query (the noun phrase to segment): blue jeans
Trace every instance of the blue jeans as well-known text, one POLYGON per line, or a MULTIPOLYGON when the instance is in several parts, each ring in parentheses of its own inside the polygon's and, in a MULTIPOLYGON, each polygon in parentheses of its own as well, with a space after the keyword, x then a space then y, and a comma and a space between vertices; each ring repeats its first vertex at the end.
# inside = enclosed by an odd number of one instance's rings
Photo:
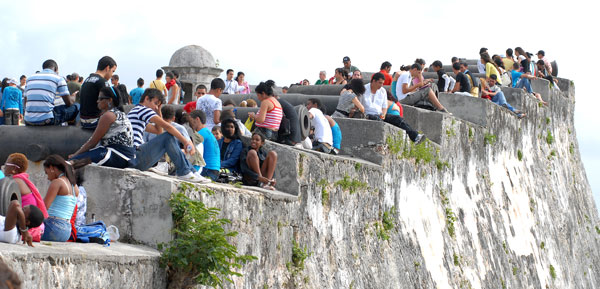
POLYGON ((187 159, 182 151, 180 150, 178 140, 173 136, 167 132, 165 132, 138 147, 135 158, 133 167, 143 171, 147 170, 159 161, 162 156, 166 153, 173 162, 176 168, 176 173, 178 176, 182 176, 194 171, 193 167, 187 159))
POLYGON ((80 104, 76 103, 67 108, 66 105, 55 106, 53 109, 53 113, 54 117, 40 122, 26 122, 26 125, 33 126, 59 125, 60 125, 64 122, 72 121, 75 120, 79 113, 79 105, 80 104))
POLYGON ((515 109, 508 103, 507 102, 504 95, 502 91, 499 91, 496 95, 492 97, 492 102, 493 102, 501 106, 506 106, 510 111, 515 112, 515 109))
POLYGON ((53 110, 54 114, 54 125, 59 125, 64 122, 73 121, 75 120, 79 113, 80 105, 76 103, 68 107, 65 106, 67 105, 55 106, 53 110))
MULTIPOLYGON (((89 158, 93 163, 98 165, 103 166, 118 168, 127 168, 129 165, 129 161, 123 158, 113 151, 112 151, 105 147, 100 146, 75 156, 71 159, 84 159, 89 158)), ((117 150, 116 147, 111 148, 118 151, 122 154, 129 158, 135 158, 135 148, 130 148, 123 146, 119 146, 121 150, 117 150)))
POLYGON ((525 87, 527 92, 529 93, 533 93, 533 91, 531 87, 530 81, 528 79, 524 78, 521 77, 517 82, 515 86, 515 88, 521 88, 525 87))
POLYGON ((69 238, 71 233, 71 223, 67 220, 50 216, 44 220, 45 229, 41 239, 43 241, 66 242, 69 238))
POLYGON ((220 172, 218 170, 214 170, 208 169, 206 167, 202 169, 201 176, 210 178, 211 180, 216 181, 219 177, 220 172))

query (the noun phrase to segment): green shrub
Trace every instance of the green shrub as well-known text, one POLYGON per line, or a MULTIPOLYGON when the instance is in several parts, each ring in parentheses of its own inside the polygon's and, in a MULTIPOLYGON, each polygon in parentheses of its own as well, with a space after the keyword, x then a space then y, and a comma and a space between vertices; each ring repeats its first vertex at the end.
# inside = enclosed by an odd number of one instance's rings
POLYGON ((257 258, 250 255, 238 255, 236 247, 226 240, 237 235, 235 231, 226 232, 223 227, 231 222, 226 219, 216 218, 220 210, 216 208, 208 208, 203 202, 190 199, 181 192, 172 195, 169 201, 172 211, 174 226, 172 232, 176 237, 167 244, 159 244, 158 249, 162 252, 160 262, 162 267, 166 267, 170 281, 169 288, 191 288, 197 284, 223 288, 225 282, 232 282, 231 276, 242 276, 236 270, 246 263, 257 258))

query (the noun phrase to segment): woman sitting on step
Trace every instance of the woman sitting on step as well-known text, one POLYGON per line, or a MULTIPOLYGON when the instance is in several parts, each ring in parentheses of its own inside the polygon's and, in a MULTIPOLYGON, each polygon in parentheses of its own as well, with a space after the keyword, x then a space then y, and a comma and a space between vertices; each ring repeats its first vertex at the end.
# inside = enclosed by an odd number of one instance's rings
POLYGON ((70 220, 74 212, 79 190, 76 185, 76 177, 72 166, 66 162, 63 158, 58 155, 50 155, 43 164, 46 175, 51 182, 45 197, 44 202, 48 210, 49 217, 44 220, 45 230, 41 240, 46 241, 66 242, 69 238, 71 233, 71 227, 70 220))
POLYGON ((246 147, 242 152, 240 161, 241 169, 243 176, 243 182, 245 185, 258 186, 271 190, 275 190, 276 181, 273 177, 277 163, 277 153, 273 151, 268 152, 262 147, 265 143, 265 136, 257 132, 254 132, 251 139, 250 146, 246 147))

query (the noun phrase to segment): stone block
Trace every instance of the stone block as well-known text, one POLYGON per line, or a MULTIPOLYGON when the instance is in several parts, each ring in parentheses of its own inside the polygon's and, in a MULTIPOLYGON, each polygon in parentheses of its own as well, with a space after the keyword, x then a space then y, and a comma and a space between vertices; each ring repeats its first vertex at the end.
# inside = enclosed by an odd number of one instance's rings
POLYGON ((488 121, 487 116, 487 105, 492 102, 482 98, 476 98, 463 95, 444 93, 440 93, 439 100, 446 109, 453 114, 453 116, 485 127, 488 121))

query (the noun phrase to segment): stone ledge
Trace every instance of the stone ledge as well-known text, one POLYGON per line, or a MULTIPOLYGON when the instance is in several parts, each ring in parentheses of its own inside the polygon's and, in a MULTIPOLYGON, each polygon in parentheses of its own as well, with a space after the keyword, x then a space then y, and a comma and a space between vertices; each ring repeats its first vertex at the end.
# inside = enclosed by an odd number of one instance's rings
POLYGON ((19 245, 0 243, 0 258, 20 276, 23 282, 23 288, 166 288, 167 281, 165 271, 159 267, 160 252, 147 247, 114 242, 108 248, 98 244, 42 242, 34 244, 35 248, 19 245))

